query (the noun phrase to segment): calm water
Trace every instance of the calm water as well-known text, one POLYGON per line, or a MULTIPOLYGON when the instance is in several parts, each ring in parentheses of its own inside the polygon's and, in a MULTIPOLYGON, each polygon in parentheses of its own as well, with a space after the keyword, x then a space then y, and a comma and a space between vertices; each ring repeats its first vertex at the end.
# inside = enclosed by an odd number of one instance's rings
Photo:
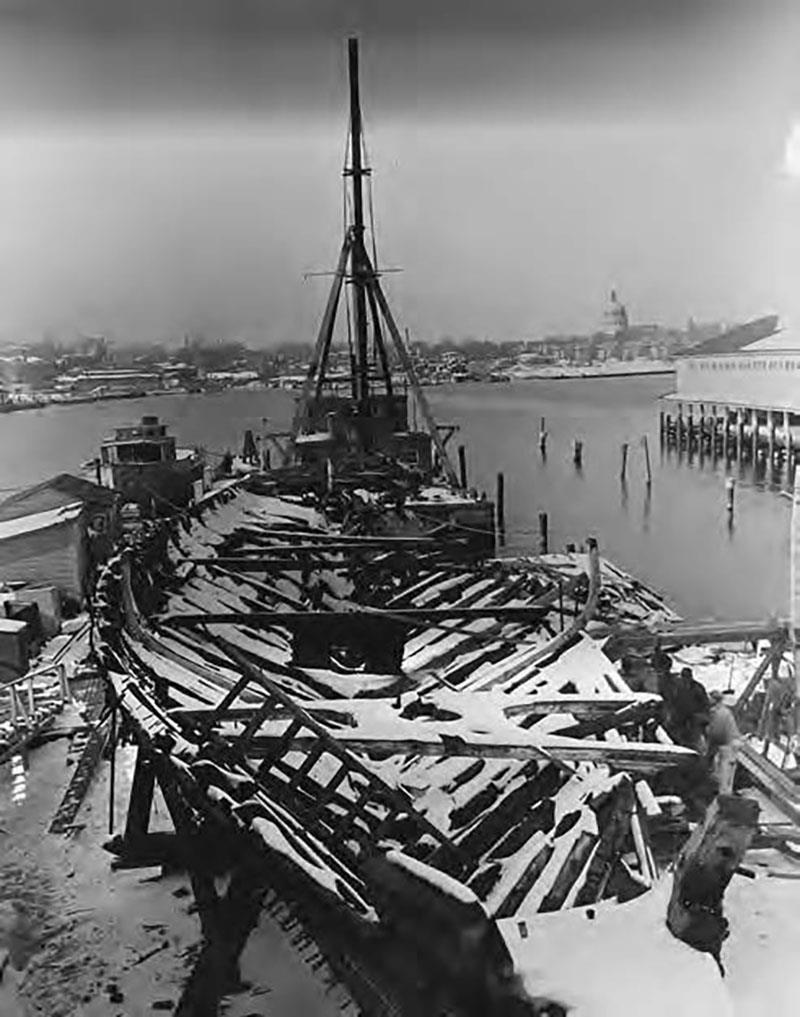
MULTIPOLYGON (((461 385, 428 390, 438 420, 460 425, 450 445, 467 445, 470 483, 493 494, 497 471, 505 472, 508 547, 520 551, 537 549, 538 512, 549 513, 551 549, 596 535, 603 552, 665 592, 684 615, 696 618, 754 618, 787 611, 790 502, 779 493, 786 480, 738 473, 735 522, 729 531, 725 508, 725 467, 660 454, 656 397, 670 386, 670 378, 658 378, 528 382, 487 386, 461 385), (646 490, 642 435, 649 437, 653 479, 650 498, 646 490), (546 461, 538 454, 539 417, 545 416, 549 437, 546 461), (627 486, 620 485, 620 445, 630 442, 627 486), (583 470, 578 474, 571 459, 575 438, 584 441, 583 470)), ((74 472, 94 454, 99 442, 116 425, 151 412, 166 420, 182 445, 203 445, 210 453, 239 448, 244 429, 260 430, 265 415, 274 429, 286 427, 292 409, 292 394, 277 392, 228 392, 210 395, 185 395, 41 409, 0 416, 0 488, 8 489, 34 483, 60 471, 74 472)))

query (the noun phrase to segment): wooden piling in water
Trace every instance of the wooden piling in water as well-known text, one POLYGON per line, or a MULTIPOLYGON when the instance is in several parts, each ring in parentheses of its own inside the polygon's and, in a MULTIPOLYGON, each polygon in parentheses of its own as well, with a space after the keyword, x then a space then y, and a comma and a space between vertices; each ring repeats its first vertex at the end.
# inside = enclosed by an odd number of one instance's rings
POLYGON ((646 483, 647 487, 651 487, 652 479, 651 463, 650 456, 648 439, 645 434, 642 438, 642 442, 644 450, 645 456, 646 483))
POLYGON ((574 465, 578 468, 582 467, 583 445, 581 440, 575 438, 573 448, 573 459, 574 465))
POLYGON ((730 517, 734 514, 735 496, 735 479, 732 477, 728 477, 725 485, 726 493, 726 507, 728 516, 730 517))
POLYGON ((463 490, 467 490, 468 483, 465 446, 463 444, 458 446, 457 454, 458 452, 459 474, 460 486, 463 490))
POLYGON ((504 481, 504 474, 498 471, 496 483, 496 507, 497 529, 497 542, 500 547, 504 547, 506 543, 505 508, 504 481))
POLYGON ((540 554, 548 554, 548 516, 546 512, 539 512, 539 550, 540 554))
POLYGON ((545 417, 541 417, 540 421, 539 444, 540 453, 544 456, 546 453, 547 440, 548 436, 546 429, 546 421, 545 417))
POLYGON ((626 472, 628 453, 628 442, 623 442, 621 448, 621 467, 620 480, 624 483, 626 479, 626 472))

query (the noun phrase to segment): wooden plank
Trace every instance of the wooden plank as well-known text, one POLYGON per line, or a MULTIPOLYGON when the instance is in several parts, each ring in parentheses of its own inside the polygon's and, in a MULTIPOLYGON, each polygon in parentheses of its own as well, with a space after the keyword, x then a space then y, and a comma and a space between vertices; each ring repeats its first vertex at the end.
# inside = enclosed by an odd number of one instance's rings
POLYGON ((549 841, 544 843, 542 847, 528 864, 518 880, 495 910, 493 917, 499 919, 510 917, 516 912, 543 872, 554 852, 554 845, 549 841))
POLYGON ((736 758, 738 765, 742 767, 756 786, 765 794, 770 801, 794 823, 800 824, 800 789, 781 770, 765 757, 759 754, 746 739, 741 739, 736 749, 736 758))
POLYGON ((561 908, 571 888, 582 872, 592 850, 598 840, 597 834, 584 830, 579 832, 570 849, 550 888, 538 908, 538 912, 551 912, 561 908))
POLYGON ((377 608, 354 607, 344 611, 289 611, 213 612, 174 614, 158 619, 158 623, 178 628, 226 624, 267 625, 291 628, 321 620, 327 625, 351 625, 355 622, 368 619, 419 627, 445 619, 462 619, 471 620, 488 618, 509 621, 535 623, 546 609, 533 606, 511 607, 501 605, 478 607, 461 607, 455 605, 443 608, 401 608, 388 611, 377 608))
MULTIPOLYGON (((475 692, 474 696, 487 695, 487 702, 493 706, 499 703, 506 717, 527 717, 566 713, 582 719, 615 712, 625 707, 659 705, 662 697, 646 693, 613 693, 600 695, 596 697, 567 694, 543 695, 515 701, 510 695, 508 705, 487 693, 475 692)), ((343 720, 353 722, 360 714, 369 713, 370 701, 363 699, 329 699, 304 702, 303 708, 311 714, 323 718, 327 715, 335 715, 343 720)), ((227 707, 223 712, 222 707, 208 706, 191 708, 172 708, 167 711, 171 717, 191 723, 203 722, 213 713, 220 722, 227 720, 236 721, 247 720, 258 707, 252 706, 227 707)), ((275 703, 272 711, 267 713, 265 720, 288 719, 286 707, 275 703)), ((404 677, 398 673, 398 679, 404 677)))
POLYGON ((746 621, 726 623, 709 622, 705 623, 685 623, 652 627, 623 628, 617 629, 614 633, 614 639, 624 640, 629 647, 648 646, 657 638, 664 649, 673 649, 689 645, 698 645, 710 643, 741 643, 780 637, 786 633, 786 622, 778 620, 746 621))
POLYGON ((745 706, 765 675, 770 666, 777 657, 779 660, 784 651, 786 643, 785 635, 773 640, 769 650, 760 662, 738 697, 733 710, 736 719, 740 720, 745 706))
POLYGON ((584 881, 575 898, 575 906, 585 906, 600 900, 604 895, 606 886, 621 853, 630 830, 630 820, 635 804, 634 786, 628 781, 620 782, 611 814, 606 821, 596 850, 588 868, 584 881))
POLYGON ((584 696, 577 694, 562 694, 535 696, 502 706, 503 712, 507 717, 522 716, 542 716, 560 713, 569 713, 579 719, 591 717, 605 713, 611 713, 627 707, 657 705, 661 703, 662 697, 648 693, 632 693, 612 693, 595 696, 584 696))
MULTIPOLYGON (((556 761, 564 763, 587 762, 604 763, 616 769, 642 773, 653 773, 668 767, 685 765, 696 758, 696 753, 681 746, 634 742, 621 743, 574 739, 542 738, 540 742, 520 741, 471 742, 462 737, 448 736, 441 737, 433 731, 429 738, 414 736, 391 738, 349 734, 345 731, 336 733, 335 740, 343 750, 383 757, 395 755, 417 755, 421 756, 556 761)), ((270 755, 274 746, 282 743, 279 735, 262 735, 254 738, 247 750, 248 756, 255 758, 270 755)), ((312 734, 292 738, 284 750, 307 751, 316 740, 312 734)))

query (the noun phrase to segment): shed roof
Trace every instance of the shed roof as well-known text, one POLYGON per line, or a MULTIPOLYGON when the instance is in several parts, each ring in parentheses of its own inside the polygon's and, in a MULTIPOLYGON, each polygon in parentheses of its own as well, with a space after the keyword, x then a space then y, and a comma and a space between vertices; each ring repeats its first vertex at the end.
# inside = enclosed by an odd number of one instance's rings
POLYGON ((11 519, 0 521, 0 541, 9 539, 29 533, 33 533, 72 521, 80 515, 85 504, 81 502, 74 502, 68 505, 42 512, 25 515, 11 519))
POLYGON ((83 478, 66 473, 62 473, 16 493, 0 503, 0 521, 15 519, 80 502, 93 508, 107 508, 114 504, 117 496, 113 491, 83 478))

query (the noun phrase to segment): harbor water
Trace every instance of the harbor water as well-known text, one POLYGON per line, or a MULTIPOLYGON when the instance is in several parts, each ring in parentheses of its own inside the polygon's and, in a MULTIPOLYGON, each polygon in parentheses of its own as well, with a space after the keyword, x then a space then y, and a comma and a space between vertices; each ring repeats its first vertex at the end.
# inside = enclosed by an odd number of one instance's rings
MULTIPOLYGON (((603 553, 659 589, 686 618, 757 619, 788 611, 790 502, 785 496, 787 477, 731 467, 737 482, 732 526, 726 512, 725 465, 660 451, 657 396, 670 387, 666 377, 449 385, 427 390, 436 419, 460 427, 449 446, 455 460, 456 445, 466 445, 469 483, 493 497, 498 470, 505 474, 507 551, 522 553, 538 550, 538 513, 548 513, 551 551, 596 535, 603 553), (648 490, 643 437, 648 436, 653 481, 648 490), (540 418, 545 417, 547 456, 539 453, 540 418), (621 481, 621 444, 629 443, 625 484, 621 481), (574 441, 583 444, 582 468, 573 463, 574 441)), ((201 446, 213 457, 240 448, 244 430, 285 429, 291 416, 294 394, 276 390, 254 391, 230 390, 212 394, 178 395, 43 408, 0 416, 0 486, 6 494, 60 472, 78 472, 116 425, 150 413, 160 415, 184 446, 201 446)))

